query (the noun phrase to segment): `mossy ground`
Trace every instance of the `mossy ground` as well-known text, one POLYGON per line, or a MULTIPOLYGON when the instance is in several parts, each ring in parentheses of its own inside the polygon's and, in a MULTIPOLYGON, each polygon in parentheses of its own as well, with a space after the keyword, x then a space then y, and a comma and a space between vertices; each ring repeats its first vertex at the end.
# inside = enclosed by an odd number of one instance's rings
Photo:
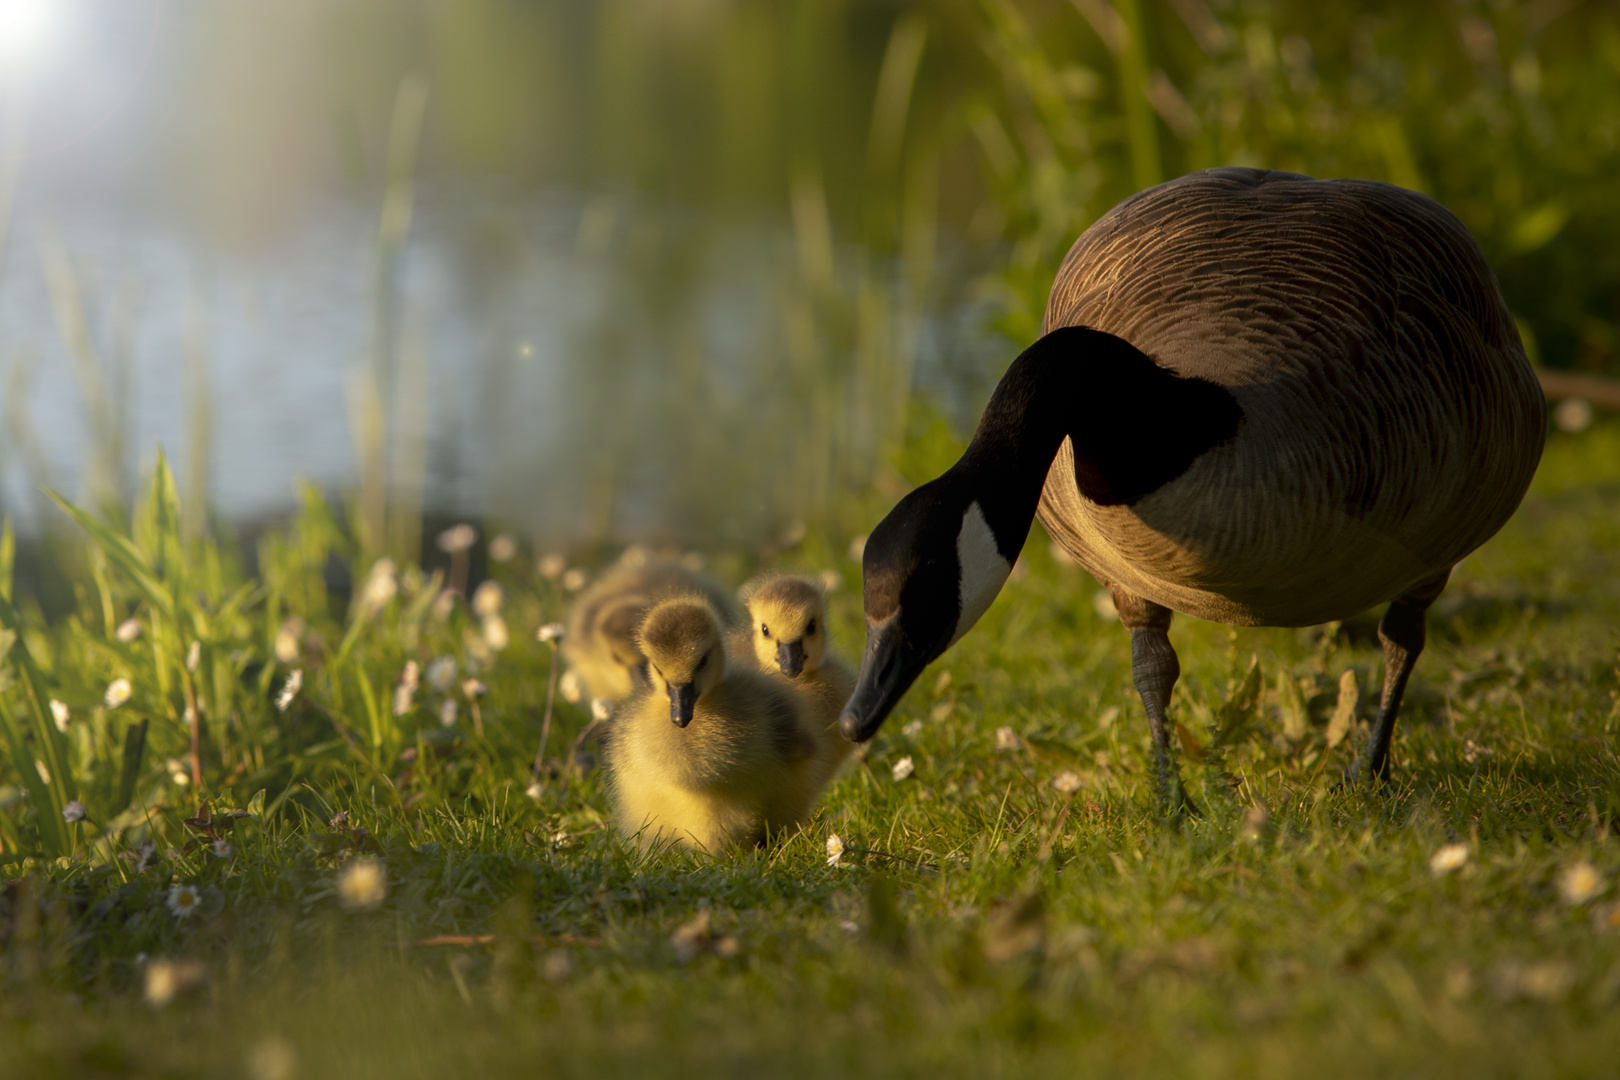
MULTIPOLYGON (((220 807, 267 787, 266 811, 236 821, 228 857, 185 847, 189 792, 170 788, 152 829, 159 855, 150 870, 102 855, 5 863, 0 925, 0 1077, 191 1076, 817 1075, 1464 1076, 1613 1075, 1620 1041, 1620 759, 1620 424, 1552 439, 1534 489, 1505 531, 1463 564, 1436 610, 1395 743, 1395 780, 1380 792, 1333 790, 1363 735, 1383 666, 1367 620, 1308 630, 1237 630, 1180 619, 1172 632, 1185 671, 1173 707, 1187 734, 1181 765, 1205 818, 1173 826, 1153 812, 1145 724, 1130 684, 1128 636, 1096 609, 1091 579, 1054 561, 1037 531, 1018 576, 980 626, 925 675, 865 754, 829 791, 813 824, 769 849, 723 857, 636 853, 609 830, 599 776, 550 779, 538 801, 524 795, 549 653, 531 635, 564 598, 531 574, 507 580, 513 643, 485 672, 482 740, 461 716, 454 741, 382 731, 334 660, 309 675, 304 696, 337 711, 369 762, 363 767, 314 705, 295 702, 274 755, 221 780, 220 807), (377 910, 346 913, 334 892, 339 867, 366 849, 384 862, 390 890, 377 910), (142 999, 147 970, 159 957, 199 960, 200 985, 159 1009, 142 999), (1264 691, 1257 710, 1229 709, 1229 747, 1211 749, 1211 726, 1246 675, 1254 655, 1264 691), (1325 733, 1346 668, 1361 689, 1355 730, 1331 751, 1325 733), (163 902, 173 882, 202 888, 203 912, 179 921, 163 902), (1596 871, 1599 892, 1575 903, 1562 875, 1583 862, 1596 871), (1446 844, 1466 845, 1466 863, 1439 875, 1430 860, 1446 844), (442 935, 490 935, 486 944, 422 944, 442 935), (1051 782, 1068 769, 1082 781, 1071 799, 1051 782), (845 840, 841 866, 827 865, 830 833, 845 840), (421 751, 413 771, 395 765, 405 742, 421 751), (708 929, 671 940, 706 907, 708 929), (997 749, 999 727, 1019 735, 1016 749, 997 749), (903 755, 916 772, 892 779, 903 755)), ((441 624, 424 614, 418 636, 377 623, 347 656, 385 698, 405 656, 462 655, 460 611, 441 624)), ((117 668, 34 630, 52 686, 97 685, 117 668)), ((843 652, 858 651, 858 598, 847 588, 833 599, 843 652)), ((812 539, 795 560, 857 574, 837 545, 812 539)), ((551 755, 561 752, 586 717, 563 707, 551 755)), ((12 807, 13 844, 31 836, 23 808, 12 807)), ((404 595, 380 619, 411 619, 404 595)))

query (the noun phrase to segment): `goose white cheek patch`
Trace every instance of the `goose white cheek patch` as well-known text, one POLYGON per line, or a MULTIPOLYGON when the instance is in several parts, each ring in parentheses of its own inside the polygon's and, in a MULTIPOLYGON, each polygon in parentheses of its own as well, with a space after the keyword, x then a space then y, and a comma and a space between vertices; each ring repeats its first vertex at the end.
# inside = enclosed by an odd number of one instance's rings
POLYGON ((1012 567, 1001 555, 994 535, 978 503, 974 501, 965 513, 957 541, 957 553, 960 570, 959 592, 960 614, 951 643, 961 638, 978 620, 991 605, 1010 573, 1012 567))

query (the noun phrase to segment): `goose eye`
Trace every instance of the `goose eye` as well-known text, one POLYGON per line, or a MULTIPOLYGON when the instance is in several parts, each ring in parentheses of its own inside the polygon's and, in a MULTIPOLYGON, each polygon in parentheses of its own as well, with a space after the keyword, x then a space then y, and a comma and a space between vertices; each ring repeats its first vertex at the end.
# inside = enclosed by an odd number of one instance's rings
POLYGON ((762 635, 767 639, 771 637, 770 631, 767 624, 761 624, 760 630, 762 635))

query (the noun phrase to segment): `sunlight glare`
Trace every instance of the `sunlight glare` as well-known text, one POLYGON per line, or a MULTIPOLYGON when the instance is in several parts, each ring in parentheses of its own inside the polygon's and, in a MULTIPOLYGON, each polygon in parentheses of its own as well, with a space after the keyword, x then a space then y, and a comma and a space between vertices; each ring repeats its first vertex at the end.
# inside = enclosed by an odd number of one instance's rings
POLYGON ((0 78, 13 73, 23 66, 31 66, 40 61, 48 51, 61 22, 62 0, 0 0, 0 78))

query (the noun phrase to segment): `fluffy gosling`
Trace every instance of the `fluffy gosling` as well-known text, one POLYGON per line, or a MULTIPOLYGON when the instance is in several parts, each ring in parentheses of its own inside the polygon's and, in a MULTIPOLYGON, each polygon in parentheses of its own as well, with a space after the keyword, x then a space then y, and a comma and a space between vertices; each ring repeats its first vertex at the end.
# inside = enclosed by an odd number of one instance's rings
POLYGON ((615 721, 608 749, 609 784, 619 831, 647 846, 663 842, 716 853, 734 846, 758 846, 770 836, 796 827, 807 819, 819 790, 816 725, 807 699, 776 679, 742 664, 729 665, 721 619, 703 597, 666 599, 653 607, 642 623, 637 640, 648 664, 650 686, 630 701, 615 721))
POLYGON ((829 780, 851 751, 851 745, 836 729, 839 716, 854 690, 856 679, 853 670, 831 650, 827 629, 825 593, 819 584, 797 575, 774 575, 755 580, 744 588, 742 596, 749 618, 746 628, 734 633, 734 648, 753 657, 762 670, 785 680, 808 699, 815 717, 820 785, 829 780))
POLYGON ((647 685, 644 657, 636 640, 636 631, 655 602, 673 595, 702 595, 713 607, 726 627, 736 626, 741 619, 732 600, 719 585, 671 561, 621 561, 583 592, 571 611, 561 649, 565 662, 583 684, 588 700, 602 698, 620 703, 647 685))

